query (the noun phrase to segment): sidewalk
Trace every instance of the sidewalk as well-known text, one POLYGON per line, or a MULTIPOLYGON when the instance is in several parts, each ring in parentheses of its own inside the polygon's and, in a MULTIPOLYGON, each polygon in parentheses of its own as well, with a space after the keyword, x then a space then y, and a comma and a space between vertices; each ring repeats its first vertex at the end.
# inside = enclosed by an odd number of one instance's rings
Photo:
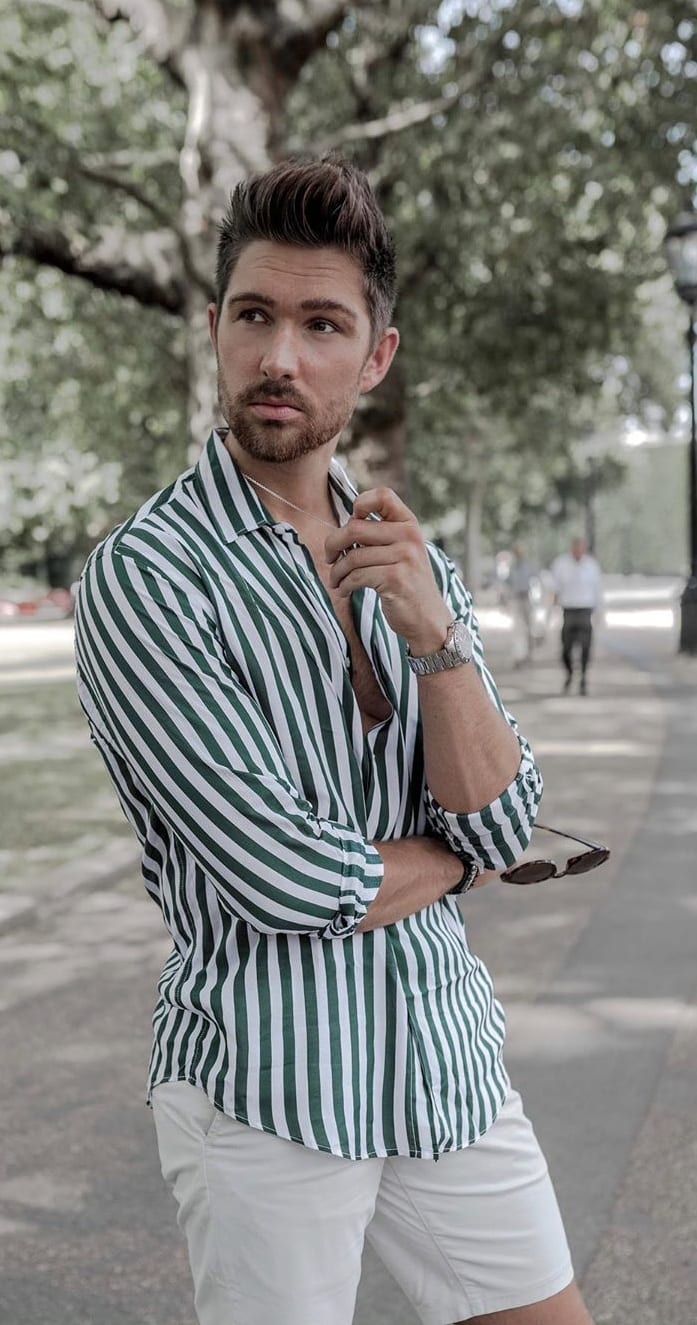
POLYGON ((489 963, 508 1014, 507 1065, 523 1094, 548 1158, 567 1225, 576 1269, 597 1325, 693 1325, 697 1319, 697 1267, 693 1250, 697 1220, 697 1151, 695 1145, 694 1102, 697 1097, 697 980, 694 963, 697 929, 694 786, 697 769, 697 660, 668 656, 653 668, 636 651, 634 666, 610 651, 610 636, 599 647, 588 699, 560 697, 561 674, 552 649, 524 675, 500 665, 502 638, 489 649, 503 692, 535 747, 547 781, 539 819, 610 844, 613 859, 595 874, 503 895, 497 884, 477 895, 467 915, 471 944, 489 963))
POLYGON ((6 820, 0 855, 0 935, 34 923, 47 908, 65 908, 77 893, 111 886, 127 873, 138 874, 138 848, 105 776, 99 756, 90 745, 87 727, 78 705, 74 679, 73 620, 21 620, 0 623, 0 771, 6 820))
MULTIPOLYGON (((598 876, 609 880, 619 869, 623 856, 643 816, 655 777, 666 733, 667 709, 665 687, 658 690, 650 670, 640 669, 612 648, 612 638, 597 631, 586 696, 578 695, 578 676, 568 696, 562 693, 564 674, 559 658, 558 630, 553 626, 543 644, 536 649, 530 662, 515 670, 511 663, 510 635, 501 625, 499 612, 481 612, 486 657, 504 701, 531 744, 543 772, 545 788, 538 821, 608 844, 613 854, 598 876)), ((565 856, 566 844, 541 834, 536 845, 555 858, 565 856)))

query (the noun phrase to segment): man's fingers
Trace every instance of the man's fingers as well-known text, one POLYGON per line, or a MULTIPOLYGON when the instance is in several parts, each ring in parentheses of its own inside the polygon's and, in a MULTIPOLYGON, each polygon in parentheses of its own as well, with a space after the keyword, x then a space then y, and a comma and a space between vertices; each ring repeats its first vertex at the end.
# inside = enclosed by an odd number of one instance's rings
POLYGON ((402 560, 403 552, 398 543, 374 547, 364 547, 352 548, 345 557, 340 557, 332 566, 330 577, 330 583, 337 588, 347 576, 353 572, 369 568, 396 564, 402 560))
POLYGON ((404 541, 405 525, 353 519, 327 536, 325 547, 329 560, 334 560, 340 553, 357 545, 372 547, 386 546, 399 541, 404 541))
POLYGON ((379 487, 359 494, 354 503, 352 518, 341 528, 331 533, 326 540, 325 549, 329 565, 347 549, 357 544, 368 546, 383 545, 406 535, 417 538, 422 542, 418 521, 413 513, 391 488, 379 487), (380 516, 379 520, 367 519, 372 514, 380 516))
POLYGON ((416 525, 384 521, 374 521, 352 517, 345 525, 329 534, 325 542, 325 552, 327 561, 331 564, 345 551, 357 544, 361 546, 372 547, 386 546, 399 541, 403 541, 408 530, 410 537, 416 525))
POLYGON ((347 597, 356 590, 368 588, 373 589, 379 594, 393 591, 390 579, 394 574, 388 563, 378 564, 374 563, 368 566, 359 567, 349 571, 343 578, 337 588, 338 595, 347 597))
POLYGON ((386 487, 378 487, 359 494, 354 503, 353 514, 359 518, 366 518, 371 512, 379 515, 385 520, 416 522, 416 516, 401 499, 393 489, 386 487))

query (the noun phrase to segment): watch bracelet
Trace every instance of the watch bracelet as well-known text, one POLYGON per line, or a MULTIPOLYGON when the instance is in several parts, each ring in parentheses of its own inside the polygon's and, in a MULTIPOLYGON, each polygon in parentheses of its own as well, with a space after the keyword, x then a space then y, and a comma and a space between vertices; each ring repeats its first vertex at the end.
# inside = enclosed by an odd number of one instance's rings
POLYGON ((445 642, 441 648, 429 654, 414 657, 407 647, 407 662, 413 673, 418 676, 430 675, 454 669, 466 664, 472 660, 473 652, 465 659, 449 646, 454 629, 460 624, 464 626, 471 645, 472 637, 468 626, 461 617, 454 616, 447 633, 445 642))
POLYGON ((412 671, 417 675, 427 675, 454 669, 460 666, 465 665, 472 660, 454 657, 452 662, 439 658, 429 657, 428 663, 422 658, 414 658, 408 655, 407 660, 412 671))

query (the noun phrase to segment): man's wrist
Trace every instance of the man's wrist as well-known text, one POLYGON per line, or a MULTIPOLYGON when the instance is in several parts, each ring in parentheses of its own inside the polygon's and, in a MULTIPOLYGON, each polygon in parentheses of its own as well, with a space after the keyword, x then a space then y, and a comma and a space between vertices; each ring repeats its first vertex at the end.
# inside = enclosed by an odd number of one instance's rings
POLYGON ((453 616, 452 612, 446 609, 445 613, 439 621, 431 623, 421 623, 417 631, 405 637, 411 654, 415 658, 427 656, 444 648, 453 616))
POLYGON ((465 857, 460 860, 461 870, 460 876, 454 885, 448 891, 448 895, 462 895, 468 891, 474 884, 479 874, 479 866, 473 858, 469 857, 465 857))

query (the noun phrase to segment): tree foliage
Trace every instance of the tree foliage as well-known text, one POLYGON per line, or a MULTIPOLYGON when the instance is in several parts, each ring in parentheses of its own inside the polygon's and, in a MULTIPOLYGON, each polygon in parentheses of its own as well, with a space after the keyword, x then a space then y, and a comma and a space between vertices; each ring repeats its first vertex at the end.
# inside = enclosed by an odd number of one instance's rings
MULTIPOLYGON (((0 10, 0 222, 0 283, 8 316, 7 351, 0 374, 0 457, 36 464, 64 492, 50 537, 78 547, 180 469, 185 455, 188 384, 199 370, 190 335, 208 293, 216 214, 225 181, 268 154, 340 149, 369 170, 399 242, 401 363, 384 390, 365 400, 348 441, 359 471, 378 434, 408 463, 409 498, 423 517, 456 530, 470 489, 484 483, 486 525, 496 537, 515 530, 574 479, 574 446, 612 415, 674 409, 676 372, 651 346, 662 336, 647 295, 663 270, 662 227, 695 191, 696 23, 675 0, 641 10, 625 0, 388 0, 380 5, 311 0, 258 7, 192 0, 27 0, 0 10), (65 477, 82 453, 117 466, 101 494, 65 477), (198 86, 210 88, 210 104, 195 101, 198 86), (85 518, 75 519, 78 490, 85 518)), ((46 505, 39 505, 12 534, 22 547, 46 546, 46 505)), ((10 481, 25 483, 21 465, 10 481)))
MULTIPOLYGON (((409 388, 409 466, 418 507, 434 515, 465 493, 477 475, 486 473, 490 522, 496 525, 497 494, 506 489, 507 522, 516 524, 510 487, 520 490, 522 514, 529 496, 566 464, 575 437, 588 431, 589 404, 607 414, 600 396, 606 379, 617 379, 620 359, 626 365, 617 410, 636 412, 655 392, 668 412, 675 405, 675 372, 660 383, 646 350, 647 318, 641 291, 665 269, 661 243, 664 221, 682 206, 695 184, 696 28, 679 4, 666 4, 645 13, 626 3, 523 3, 442 5, 439 22, 412 31, 409 49, 401 52, 400 96, 408 86, 425 104, 437 94, 453 97, 451 108, 394 137, 379 154, 372 139, 354 149, 375 175, 398 234, 405 290, 399 309, 403 338, 403 370, 409 388)), ((394 88, 384 69, 355 86, 369 49, 385 48, 375 29, 383 21, 371 13, 346 26, 334 50, 322 56, 324 77, 338 79, 337 59, 363 113, 385 122, 394 88)), ((338 141, 348 102, 333 87, 329 108, 337 107, 337 127, 327 125, 327 108, 314 105, 315 120, 304 134, 338 141)))

